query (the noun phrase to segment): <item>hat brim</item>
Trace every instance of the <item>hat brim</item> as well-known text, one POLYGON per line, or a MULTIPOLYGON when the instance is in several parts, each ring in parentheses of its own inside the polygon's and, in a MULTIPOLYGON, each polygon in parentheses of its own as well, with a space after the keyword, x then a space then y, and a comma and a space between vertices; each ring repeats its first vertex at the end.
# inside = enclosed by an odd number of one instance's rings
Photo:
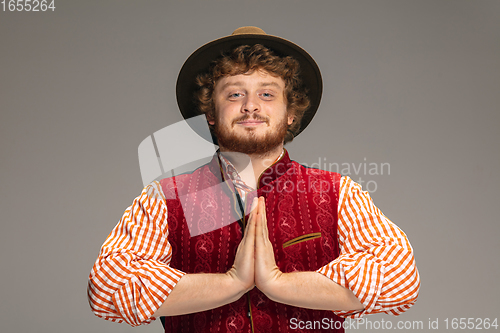
MULTIPOLYGON (((191 54, 182 67, 179 73, 176 88, 177 101, 181 114, 185 119, 193 117, 201 114, 198 108, 195 97, 195 93, 198 89, 195 80, 199 74, 207 72, 212 62, 223 54, 241 45, 248 45, 261 44, 271 49, 280 57, 290 56, 299 62, 300 68, 300 77, 310 99, 310 106, 305 112, 301 122, 301 126, 295 136, 299 134, 308 126, 315 114, 319 106, 322 93, 322 80, 320 71, 318 66, 312 57, 303 49, 297 45, 285 39, 275 36, 264 34, 240 34, 238 35, 232 35, 215 40, 204 45, 191 54)), ((212 142, 212 138, 204 138, 212 142)))

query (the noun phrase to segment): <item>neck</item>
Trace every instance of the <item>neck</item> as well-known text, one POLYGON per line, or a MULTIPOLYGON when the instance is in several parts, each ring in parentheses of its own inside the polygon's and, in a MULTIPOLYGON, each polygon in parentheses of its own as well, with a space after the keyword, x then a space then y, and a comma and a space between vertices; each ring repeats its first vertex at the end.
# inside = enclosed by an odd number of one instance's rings
POLYGON ((250 186, 256 188, 259 177, 267 168, 273 164, 283 151, 283 143, 273 149, 263 154, 247 154, 236 152, 232 152, 225 149, 221 146, 220 149, 221 153, 231 162, 244 182, 250 186))

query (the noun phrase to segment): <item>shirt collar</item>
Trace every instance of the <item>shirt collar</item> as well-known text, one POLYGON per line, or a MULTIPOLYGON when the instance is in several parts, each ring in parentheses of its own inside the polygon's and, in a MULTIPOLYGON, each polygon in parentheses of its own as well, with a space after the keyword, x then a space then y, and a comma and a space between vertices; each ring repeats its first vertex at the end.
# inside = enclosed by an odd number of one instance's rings
MULTIPOLYGON (((290 161, 287 150, 283 149, 281 153, 277 159, 273 163, 273 164, 264 171, 259 179, 258 187, 261 187, 275 180, 278 176, 283 175, 290 166, 290 161)), ((219 150, 218 155, 219 159, 224 172, 233 182, 241 182, 247 186, 242 180, 236 169, 232 163, 220 153, 219 150)))

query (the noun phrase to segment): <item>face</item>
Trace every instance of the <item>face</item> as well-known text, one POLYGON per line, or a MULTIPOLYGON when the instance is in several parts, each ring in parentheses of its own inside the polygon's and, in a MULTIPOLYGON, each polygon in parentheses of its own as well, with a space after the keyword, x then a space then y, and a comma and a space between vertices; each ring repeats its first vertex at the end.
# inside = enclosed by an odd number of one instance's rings
POLYGON ((287 128, 293 121, 293 116, 288 115, 284 93, 285 89, 285 82, 281 78, 273 76, 262 70, 257 70, 253 72, 232 76, 224 77, 217 82, 214 89, 215 119, 209 119, 209 124, 213 125, 221 150, 240 152, 247 154, 264 154, 282 146, 287 128))

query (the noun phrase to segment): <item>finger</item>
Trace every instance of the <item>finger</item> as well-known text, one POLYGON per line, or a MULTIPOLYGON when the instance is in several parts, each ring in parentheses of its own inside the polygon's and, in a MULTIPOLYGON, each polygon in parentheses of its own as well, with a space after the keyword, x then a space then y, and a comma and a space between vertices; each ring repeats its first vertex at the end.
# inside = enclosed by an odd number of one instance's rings
POLYGON ((264 246, 264 242, 265 238, 264 233, 264 223, 263 218, 265 215, 265 210, 263 213, 263 198, 259 198, 258 201, 258 206, 256 210, 256 228, 255 232, 257 236, 255 242, 256 242, 256 246, 259 247, 264 246))
POLYGON ((251 208, 250 207, 250 212, 252 212, 256 209, 254 208, 257 208, 258 202, 258 198, 259 197, 255 196, 252 201, 251 208))
MULTIPOLYGON (((256 217, 256 210, 255 210, 250 213, 246 228, 245 235, 246 240, 249 244, 248 246, 254 247, 255 239, 256 217)), ((255 197, 252 203, 252 206, 257 205, 257 201, 255 197)))
POLYGON ((260 215, 260 219, 262 226, 262 233, 265 240, 269 240, 268 229, 266 212, 265 199, 265 198, 261 197, 263 198, 259 198, 260 202, 260 212, 259 210, 260 215))
POLYGON ((257 202, 258 204, 257 198, 254 198, 251 205, 251 209, 250 211, 248 220, 246 228, 248 229, 248 227, 250 223, 250 221, 254 220, 257 213, 257 210, 255 210, 255 207, 257 207, 257 202))
MULTIPOLYGON (((246 225, 244 231, 244 232, 240 245, 241 246, 247 242, 248 242, 248 235, 250 234, 254 234, 255 232, 254 227, 253 231, 251 230, 250 230, 252 222, 255 218, 254 216, 254 212, 251 212, 249 216, 248 221, 246 221, 246 225)), ((252 203, 253 206, 255 202, 255 198, 254 201, 252 203)), ((252 239, 251 243, 255 242, 252 239)), ((254 224, 256 223, 254 222, 253 222, 254 224)))
POLYGON ((261 232, 263 237, 265 238, 265 232, 266 232, 264 224, 265 221, 264 221, 266 214, 266 208, 264 200, 264 198, 260 197, 259 200, 259 222, 262 228, 261 232))
MULTIPOLYGON (((257 212, 257 210, 255 210, 255 206, 256 208, 257 206, 258 201, 256 197, 252 200, 252 202, 251 207, 249 215, 249 219, 248 220, 249 222, 254 219, 257 212)), ((248 223, 247 226, 248 228, 248 223)))

